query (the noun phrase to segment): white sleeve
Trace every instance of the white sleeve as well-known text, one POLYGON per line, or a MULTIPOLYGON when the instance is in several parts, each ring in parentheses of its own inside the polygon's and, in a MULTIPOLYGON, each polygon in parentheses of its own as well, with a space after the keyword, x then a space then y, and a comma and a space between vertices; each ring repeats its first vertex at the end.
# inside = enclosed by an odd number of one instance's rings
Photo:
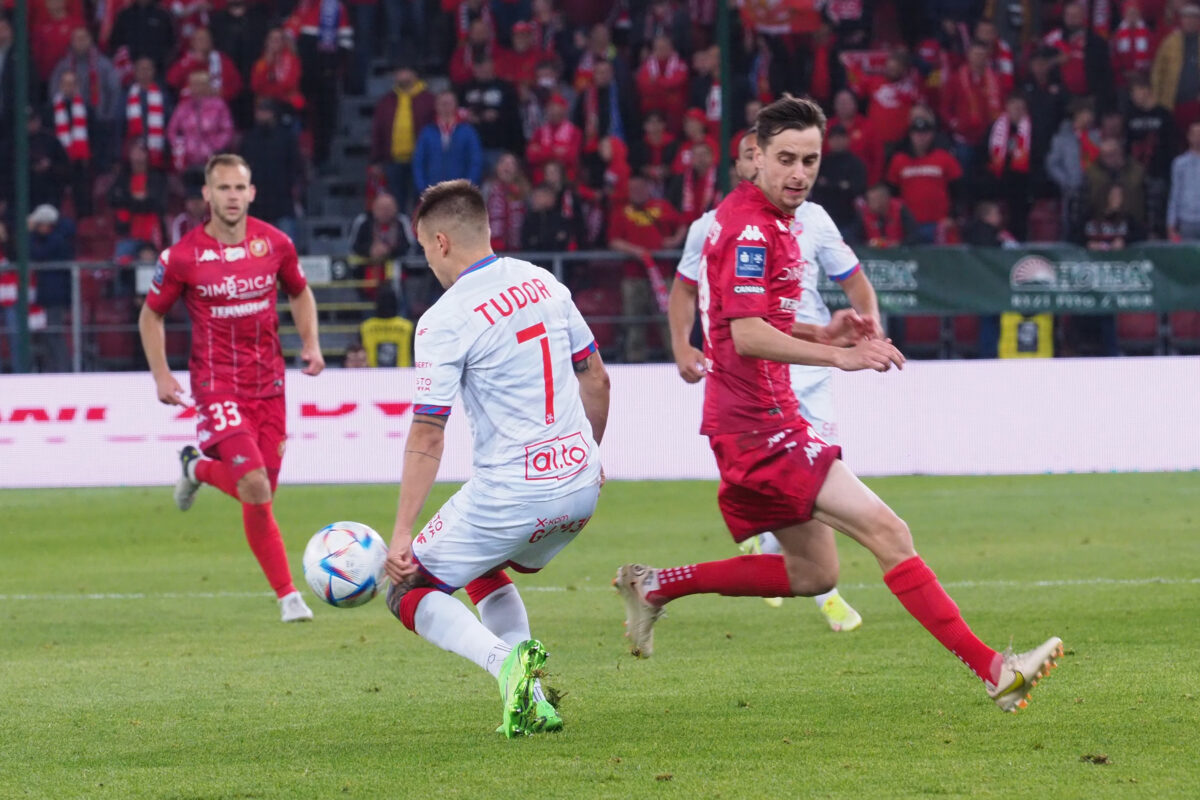
POLYGON ((845 242, 839 229, 825 210, 821 208, 819 214, 814 214, 811 222, 815 225, 816 257, 818 265, 830 279, 839 282, 848 278, 861 266, 857 256, 845 242))
POLYGON ((460 335, 467 326, 446 318, 434 308, 418 320, 414 347, 416 372, 415 381, 414 413, 447 416, 458 394, 465 366, 468 342, 460 335))
POLYGON ((676 277, 680 277, 693 284, 698 283, 701 258, 705 239, 711 226, 711 219, 707 213, 694 221, 689 227, 682 255, 676 270, 676 277))

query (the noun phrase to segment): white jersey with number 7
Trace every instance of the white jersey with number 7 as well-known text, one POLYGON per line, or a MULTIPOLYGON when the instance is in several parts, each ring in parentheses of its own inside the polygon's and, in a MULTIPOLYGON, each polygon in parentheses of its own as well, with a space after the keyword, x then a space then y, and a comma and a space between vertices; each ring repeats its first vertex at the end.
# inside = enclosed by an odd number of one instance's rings
POLYGON ((415 343, 416 380, 414 413, 446 416, 459 392, 474 436, 472 489, 493 497, 562 497, 600 479, 600 455, 582 404, 573 364, 595 352, 595 339, 566 288, 547 271, 531 263, 513 258, 490 256, 469 267, 418 322, 415 343))

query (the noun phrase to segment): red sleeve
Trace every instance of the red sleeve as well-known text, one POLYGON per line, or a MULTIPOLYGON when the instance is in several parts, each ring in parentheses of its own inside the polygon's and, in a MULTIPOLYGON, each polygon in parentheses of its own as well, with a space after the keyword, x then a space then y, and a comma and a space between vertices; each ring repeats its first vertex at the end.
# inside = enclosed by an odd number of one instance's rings
POLYGON ((963 171, 960 163, 953 155, 946 151, 942 151, 943 157, 946 167, 947 181, 949 182, 960 179, 963 175, 963 171))
MULTIPOLYGON (((769 233, 764 240, 742 241, 737 238, 742 231, 756 223, 745 224, 731 219, 715 249, 715 255, 710 254, 709 259, 716 258, 719 265, 717 292, 721 295, 720 318, 727 319, 758 317, 766 318, 770 312, 768 293, 767 267, 773 242, 773 237, 769 233)), ((757 224, 760 229, 766 227, 760 219, 757 224)))
POLYGON ((300 294, 307 286, 307 281, 299 262, 294 244, 286 236, 280 235, 276 243, 280 253, 281 261, 278 276, 280 283, 289 297, 293 297, 300 294))
POLYGON ((608 226, 608 238, 610 242, 615 239, 620 239, 628 242, 632 242, 627 233, 627 222, 623 207, 619 206, 614 206, 610 215, 608 226))
POLYGON ((187 82, 189 73, 191 70, 192 60, 189 54, 185 54, 176 61, 169 69, 167 75, 167 84, 177 91, 181 90, 187 82))
POLYGON ((184 276, 186 265, 177 257, 174 264, 171 263, 172 250, 168 249, 161 252, 145 303, 155 312, 164 316, 183 293, 186 283, 184 276))

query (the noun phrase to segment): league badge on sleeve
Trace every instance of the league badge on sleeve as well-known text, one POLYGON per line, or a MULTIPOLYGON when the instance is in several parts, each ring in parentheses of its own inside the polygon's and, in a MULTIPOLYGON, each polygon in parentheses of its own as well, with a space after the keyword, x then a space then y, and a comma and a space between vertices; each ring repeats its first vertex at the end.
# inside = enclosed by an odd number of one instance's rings
POLYGON ((741 278, 762 278, 765 272, 766 248, 758 246, 737 246, 736 251, 736 259, 735 276, 741 278))

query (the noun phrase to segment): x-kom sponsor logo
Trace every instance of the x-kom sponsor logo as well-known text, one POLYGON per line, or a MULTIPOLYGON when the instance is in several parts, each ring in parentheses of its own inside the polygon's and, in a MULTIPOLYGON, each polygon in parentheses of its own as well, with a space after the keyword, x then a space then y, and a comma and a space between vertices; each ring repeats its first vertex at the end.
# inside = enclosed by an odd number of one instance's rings
POLYGON ((580 432, 575 433, 526 446, 526 480, 562 480, 577 474, 587 467, 590 447, 580 432))

